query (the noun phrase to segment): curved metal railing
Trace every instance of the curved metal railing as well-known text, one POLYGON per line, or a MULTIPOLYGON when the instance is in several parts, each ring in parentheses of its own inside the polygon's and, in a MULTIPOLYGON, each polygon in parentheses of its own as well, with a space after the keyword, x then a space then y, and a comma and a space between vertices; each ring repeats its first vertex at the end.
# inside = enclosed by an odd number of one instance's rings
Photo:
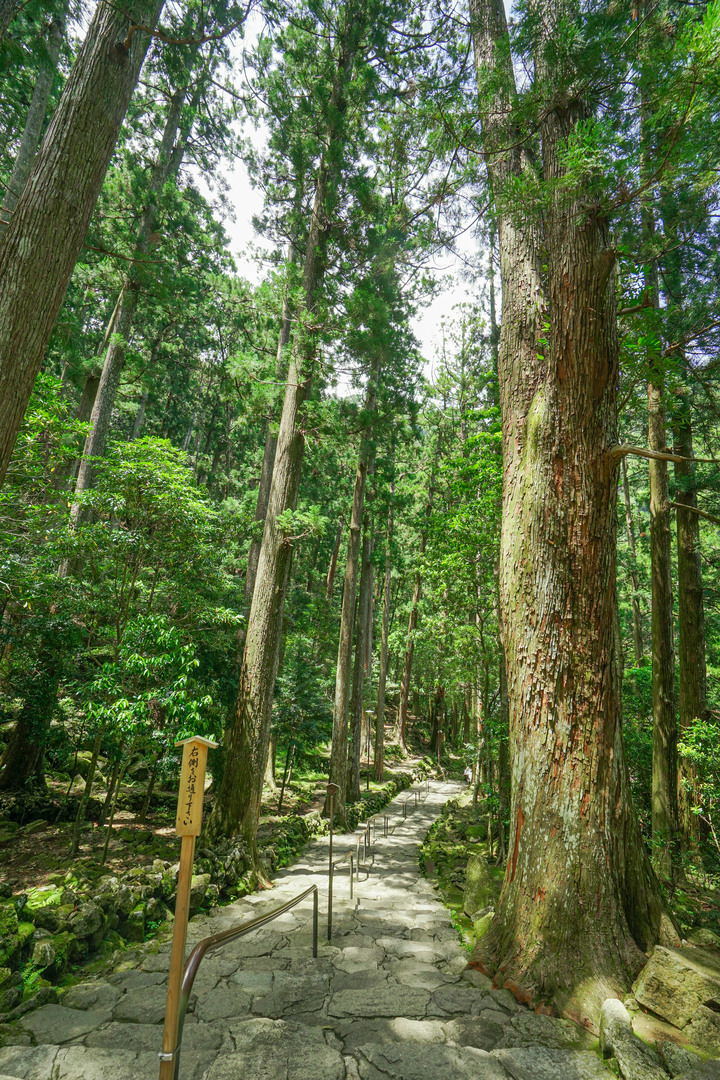
POLYGON ((170 1054, 159 1052, 160 1060, 174 1060, 174 1078, 178 1080, 180 1053, 184 1022, 194 981, 201 962, 207 953, 255 930, 290 910, 312 893, 313 897, 313 958, 318 956, 318 885, 312 885, 300 894, 269 912, 236 926, 201 940, 192 950, 186 962, 181 987, 178 1031, 176 1049, 170 1054))

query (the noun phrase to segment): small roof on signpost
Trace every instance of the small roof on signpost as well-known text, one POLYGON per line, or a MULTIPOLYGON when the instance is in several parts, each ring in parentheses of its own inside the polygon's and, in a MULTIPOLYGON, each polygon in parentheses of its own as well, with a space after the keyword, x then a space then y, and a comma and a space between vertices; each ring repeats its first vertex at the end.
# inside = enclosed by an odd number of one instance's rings
POLYGON ((193 742, 197 742, 210 748, 217 748, 219 744, 213 740, 197 735, 195 735, 175 742, 176 747, 184 745, 193 742))

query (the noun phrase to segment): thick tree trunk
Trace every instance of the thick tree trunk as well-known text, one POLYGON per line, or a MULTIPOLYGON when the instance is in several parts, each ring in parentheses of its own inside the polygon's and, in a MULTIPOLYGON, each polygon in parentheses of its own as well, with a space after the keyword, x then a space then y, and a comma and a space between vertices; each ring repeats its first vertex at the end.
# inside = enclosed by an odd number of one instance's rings
POLYGON ((640 668, 644 661, 644 651, 642 625, 642 616, 639 598, 640 585, 637 570, 637 561, 634 529, 633 525, 628 474, 626 459, 624 457, 621 464, 622 471, 626 532, 630 555, 629 570, 632 592, 633 628, 633 634, 635 667, 640 668))
MULTIPOLYGON (((268 423, 265 438, 255 515, 255 522, 264 522, 268 505, 277 445, 277 438, 270 423, 268 423)), ((244 591, 245 600, 250 602, 254 591, 261 544, 261 540, 253 538, 249 549, 244 591)))
POLYGON ((45 56, 41 60, 36 82, 27 115, 23 135, 3 201, 0 217, 0 238, 12 215, 29 176, 40 141, 47 114, 53 83, 63 39, 65 35, 67 7, 65 4, 53 17, 48 28, 45 56))
MULTIPOLYGON (((511 762, 510 856, 495 919, 481 945, 479 962, 522 1000, 568 1012, 582 1021, 596 1022, 603 999, 624 994, 659 934, 662 905, 634 812, 621 735, 620 690, 616 652, 615 521, 617 472, 607 451, 616 441, 618 351, 612 253, 603 220, 588 215, 563 188, 562 148, 586 113, 576 96, 553 98, 553 81, 541 46, 536 57, 535 80, 554 107, 542 111, 543 180, 548 184, 541 227, 507 193, 523 176, 525 139, 513 122, 514 80, 505 12, 500 0, 471 0, 476 61, 481 79, 481 123, 498 219, 503 304, 499 364, 503 436, 504 483, 499 588, 507 676, 511 762), (482 83, 487 69, 495 73, 491 89, 482 83)), ((552 38, 568 13, 559 1, 545 8, 539 32, 552 38)))
POLYGON ((366 521, 363 539, 355 653, 350 713, 351 721, 348 779, 347 784, 347 802, 357 802, 360 798, 360 769, 363 740, 362 734, 365 669, 368 629, 372 598, 372 537, 370 525, 366 521))
POLYGON ((394 479, 391 484, 386 537, 386 555, 383 597, 383 604, 376 712, 376 724, 374 750, 374 779, 379 782, 384 779, 384 739, 385 717, 385 695, 388 670, 391 585, 391 546, 393 530, 393 517, 394 479))
MULTIPOLYGON (((252 602, 250 609, 234 717, 226 733, 226 762, 221 788, 206 827, 207 837, 231 836, 238 827, 248 844, 256 873, 261 882, 265 880, 257 848, 257 832, 265 764, 268 752, 275 679, 278 666, 285 598, 294 542, 276 522, 280 514, 296 507, 304 451, 303 407, 310 390, 315 353, 315 337, 299 317, 293 342, 279 430, 274 469, 252 602)), ((345 94, 357 47, 359 26, 350 19, 334 77, 326 150, 319 167, 307 240, 302 283, 303 309, 298 316, 314 314, 326 266, 326 248, 330 225, 331 197, 341 159, 338 149, 342 141, 345 94)))
POLYGON ((99 4, 38 153, 0 247, 0 485, 3 481, 14 443, 61 304, 86 232, 149 42, 147 33, 134 31, 126 49, 125 41, 131 24, 154 26, 163 0, 130 0, 121 7, 99 4))
MULTIPOLYGON (((268 421, 266 431, 255 515, 255 521, 259 523, 265 521, 270 492, 277 442, 272 423, 268 421)), ((286 293, 283 303, 276 359, 276 377, 279 381, 285 377, 287 366, 285 351, 290 341, 292 326, 291 312, 289 298, 286 293)), ((244 592, 246 601, 251 602, 255 584, 261 541, 253 538, 249 550, 244 592)), ((294 248, 291 244, 288 254, 288 261, 294 262, 294 248)))
POLYGON ((510 803, 510 769, 509 746, 507 681, 505 669, 504 652, 501 648, 499 659, 499 679, 500 721, 497 776, 498 782, 498 844, 497 861, 499 865, 504 865, 508 853, 507 848, 506 824, 510 803))

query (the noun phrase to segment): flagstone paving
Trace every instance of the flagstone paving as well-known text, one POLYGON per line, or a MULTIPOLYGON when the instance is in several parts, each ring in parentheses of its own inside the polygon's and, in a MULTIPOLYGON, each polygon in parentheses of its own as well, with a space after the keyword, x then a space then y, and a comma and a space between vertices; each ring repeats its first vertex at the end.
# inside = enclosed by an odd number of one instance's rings
MULTIPOLYGON (((333 942, 326 941, 327 875, 327 837, 309 846, 302 859, 276 879, 274 890, 255 894, 189 923, 189 944, 278 905, 315 883, 319 886, 321 918, 319 956, 312 958, 312 898, 265 927, 205 958, 196 979, 183 1039, 179 1080, 474 1080, 607 1080, 611 1074, 593 1049, 592 1037, 568 1022, 536 1015, 519 1006, 508 991, 494 989, 487 978, 466 968, 467 955, 434 888, 418 872, 418 847, 445 802, 462 790, 459 784, 432 781, 416 807, 408 803, 406 820, 401 816, 405 792, 387 808, 394 828, 386 838, 379 829, 373 853, 363 865, 354 899, 349 899, 348 872, 343 868, 335 879, 333 942)), ((0 1080, 156 1080, 169 961, 169 944, 142 959, 139 968, 84 982, 67 991, 61 1005, 49 1004, 23 1016, 20 1022, 26 1044, 0 1048, 0 1080)), ((349 848, 351 837, 335 837, 336 858, 349 848)))

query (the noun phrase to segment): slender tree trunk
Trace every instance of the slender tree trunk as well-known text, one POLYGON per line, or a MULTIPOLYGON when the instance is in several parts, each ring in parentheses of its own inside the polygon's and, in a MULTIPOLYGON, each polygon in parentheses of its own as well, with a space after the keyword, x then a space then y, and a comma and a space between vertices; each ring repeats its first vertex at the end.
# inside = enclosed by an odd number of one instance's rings
POLYGON ((372 597, 372 536, 370 523, 366 521, 363 539, 356 639, 350 714, 351 718, 351 736, 347 790, 347 802, 357 802, 360 798, 360 768, 363 740, 362 736, 365 666, 369 617, 372 597))
POLYGON ((270 793, 277 791, 276 770, 277 732, 273 731, 270 738, 270 743, 265 774, 265 787, 269 789, 270 793))
MULTIPOLYGON (((262 884, 265 880, 257 847, 257 832, 265 764, 268 751, 275 680, 278 662, 285 598, 294 542, 277 523, 278 515, 296 506, 304 451, 303 407, 310 389, 316 349, 314 333, 299 318, 294 337, 279 431, 273 475, 254 590, 248 620, 246 639, 233 720, 226 734, 226 762, 221 789, 205 830, 208 838, 233 835, 240 821, 240 830, 249 847, 255 872, 262 884)), ((334 78, 326 147, 317 175, 314 200, 307 240, 302 284, 303 310, 299 315, 312 315, 316 308, 326 266, 326 249, 332 206, 330 194, 338 180, 345 108, 345 94, 359 38, 360 25, 349 19, 334 78)))
POLYGON ((71 856, 77 855, 82 827, 86 821, 87 809, 90 799, 103 737, 105 732, 106 724, 102 724, 96 735, 83 793, 80 799, 73 828, 70 851, 71 856))
POLYGON ((140 437, 144 423, 147 405, 149 398, 149 392, 146 388, 144 392, 139 404, 137 413, 134 420, 130 441, 135 441, 140 437))
POLYGON ((325 597, 328 602, 332 599, 337 564, 345 522, 341 519, 336 532, 336 536, 332 551, 331 558, 326 578, 325 597))
MULTIPOLYGON (((396 724, 393 739, 406 751, 408 707, 414 655, 414 647, 422 588, 422 575, 418 571, 416 574, 408 626, 396 724)), ((421 559, 425 551, 427 539, 427 526, 432 510, 434 482, 434 465, 433 463, 425 512, 426 523, 422 529, 419 548, 419 556, 421 559)))
POLYGON ((98 824, 101 826, 105 823, 106 816, 112 804, 122 764, 122 759, 123 743, 121 742, 118 752, 108 779, 108 786, 104 802, 101 810, 98 824))
MULTIPOLYGON (((666 876, 672 875, 673 849, 677 828, 677 727, 674 686, 674 641, 669 487, 667 461, 650 459, 649 464, 652 609, 652 695, 653 717, 652 792, 652 820, 653 854, 658 866, 666 876)), ((667 452, 663 398, 664 379, 657 372, 647 388, 649 429, 648 446, 651 450, 667 452)))
MULTIPOLYGON (((677 832, 677 733, 672 578, 672 551, 668 467, 667 461, 649 459, 650 505, 651 588, 652 602, 651 629, 653 733, 652 778, 652 849, 656 866, 668 877, 672 876, 677 832)), ((644 287, 650 333, 646 353, 648 420, 648 449, 667 453, 664 363, 652 332, 660 336, 661 325, 658 264, 656 254, 656 220, 653 206, 645 203, 641 208, 641 229, 644 254, 644 287)), ((652 62, 649 56, 658 37, 653 5, 645 0, 639 7, 644 17, 640 33, 640 103, 641 173, 649 185, 653 178, 656 132, 648 121, 649 103, 656 90, 650 84, 652 62)))
MULTIPOLYGON (((421 574, 417 572, 413 593, 411 609, 409 618, 399 700, 397 720, 393 739, 406 751, 406 738, 410 682, 412 675, 415 636, 418 620, 418 609, 421 596, 422 582, 421 574)), ((425 545, 425 533, 421 538, 420 554, 423 553, 425 545)))
POLYGON ((58 647, 51 637, 42 642, 34 670, 25 691, 23 704, 8 743, 0 759, 0 791, 17 791, 32 783, 45 784, 42 766, 44 751, 57 698, 58 688, 62 672, 63 651, 62 644, 58 647))
POLYGON ((115 785, 112 791, 112 799, 109 808, 109 816, 107 821, 104 844, 100 862, 102 866, 106 862, 110 838, 112 834, 117 802, 122 783, 124 779, 126 771, 132 758, 136 743, 135 737, 130 746, 126 759, 124 763, 117 773, 115 779, 115 785))
POLYGON ((386 554, 383 599, 383 607, 376 710, 376 725, 374 751, 374 779, 380 783, 384 777, 385 695, 388 670, 391 587, 391 546, 393 531, 394 493, 394 479, 391 483, 386 538, 386 554))
POLYGON ((193 99, 183 116, 187 87, 177 89, 171 98, 151 178, 149 200, 142 212, 136 237, 132 263, 122 288, 114 316, 114 326, 105 357, 91 416, 91 425, 85 444, 76 480, 75 497, 70 516, 71 526, 75 528, 83 521, 83 502, 78 497, 92 486, 96 460, 104 454, 111 425, 112 415, 140 298, 142 283, 142 266, 151 251, 156 221, 156 200, 164 184, 177 176, 200 98, 201 81, 193 99))
MULTIPOLYGON (((372 468, 373 452, 366 432, 362 438, 359 452, 350 523, 338 646, 329 777, 329 782, 336 785, 339 790, 335 798, 335 811, 341 823, 345 821, 345 798, 348 787, 348 714, 351 688, 352 648, 360 550, 360 542, 368 467, 372 468)), ((375 411, 379 363, 375 360, 370 374, 364 412, 372 417, 375 411)), ((326 798, 325 813, 329 813, 329 798, 326 798)))
MULTIPOLYGON (((348 545, 344 582, 338 645, 329 778, 330 782, 337 785, 339 789, 335 798, 335 812, 343 824, 345 816, 345 795, 347 783, 347 759, 348 713, 351 685, 352 646, 355 617, 358 572, 367 465, 361 456, 357 469, 349 528, 348 545)), ((325 811, 329 812, 327 801, 325 811)))
POLYGON ((642 624, 642 617, 639 598, 640 588, 637 567, 636 549, 631 507, 627 465, 626 459, 624 457, 621 464, 622 471, 626 532, 630 555, 629 572, 632 590, 633 630, 635 668, 641 667, 644 662, 644 654, 642 624))
MULTIPOLYGON (((53 83, 63 39, 65 35, 67 8, 65 4, 53 17, 48 28, 46 53, 41 61, 25 124, 23 135, 3 201, 0 217, 0 238, 11 217, 27 181, 40 141, 47 114, 53 83)), ((3 18, 0 11, 0 25, 3 18)))
MULTIPOLYGON (((697 491, 694 465, 689 461, 675 463, 677 517, 679 661, 679 726, 681 734, 685 733, 694 719, 705 719, 707 713, 706 642, 699 523, 699 517, 686 507, 697 507, 697 491)), ((692 810, 699 803, 696 790, 697 779, 694 765, 686 759, 680 759, 678 797, 683 846, 697 849, 700 837, 698 816, 692 810)), ((684 389, 673 415, 673 453, 688 458, 693 458, 692 418, 687 389, 684 389)))
POLYGON ((2 40, 10 25, 21 5, 20 0, 0 0, 0 40, 2 40))
POLYGON ((121 7, 99 4, 33 165, 32 170, 0 244, 0 485, 4 478, 18 431, 60 307, 86 232, 149 42, 149 34, 136 30, 126 48, 129 25, 155 26, 163 0, 130 0, 121 7))
POLYGON ((480 945, 478 962, 524 1001, 564 1011, 582 1021, 596 1022, 603 999, 624 994, 659 934, 663 907, 634 812, 621 735, 620 698, 615 632, 617 472, 606 452, 616 441, 618 349, 612 251, 601 216, 588 216, 564 186, 563 148, 587 112, 577 95, 553 97, 553 73, 546 65, 548 42, 559 36, 563 19, 572 17, 561 0, 550 0, 537 29, 542 39, 535 60, 535 80, 554 107, 540 113, 543 183, 548 183, 542 221, 528 217, 507 190, 515 191, 525 169, 526 133, 515 126, 513 69, 505 11, 500 0, 471 0, 475 55, 480 77, 480 120, 498 219, 503 306, 499 360, 503 439, 504 485, 499 581, 502 631, 507 673, 511 763, 510 855, 495 919, 480 945), (494 73, 490 88, 484 81, 487 70, 494 73))
MULTIPOLYGON (((707 681, 705 619, 699 526, 700 518, 692 510, 697 508, 697 486, 695 466, 691 460, 684 460, 674 464, 676 488, 678 603, 678 685, 679 731, 682 737, 694 719, 705 719, 707 714, 707 681)), ((678 193, 664 188, 661 192, 661 211, 666 235, 676 236, 676 243, 670 245, 664 257, 663 278, 666 297, 666 340, 681 340, 687 329, 684 312, 683 247, 677 240, 678 193)), ((696 768, 688 759, 680 759, 678 776, 678 811, 682 848, 697 850, 700 840, 700 819, 693 809, 699 807, 696 768)), ((687 356, 684 349, 675 353, 682 379, 672 412, 673 453, 688 459, 693 459, 693 415, 688 378, 687 356)))

